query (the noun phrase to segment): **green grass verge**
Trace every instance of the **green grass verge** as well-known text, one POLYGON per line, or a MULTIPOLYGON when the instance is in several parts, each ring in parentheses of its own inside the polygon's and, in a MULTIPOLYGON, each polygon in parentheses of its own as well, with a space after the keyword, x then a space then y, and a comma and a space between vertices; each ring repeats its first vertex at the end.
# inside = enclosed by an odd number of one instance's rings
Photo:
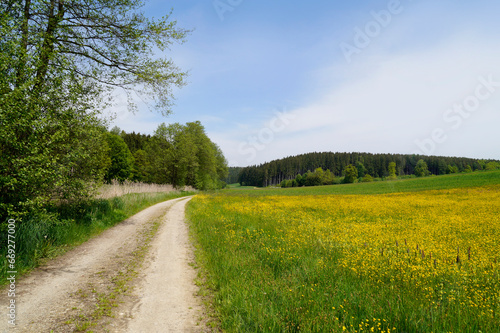
MULTIPOLYGON (((195 194, 191 192, 175 192, 173 193, 144 193, 130 194, 110 199, 100 199, 76 205, 53 207, 47 214, 16 223, 15 234, 15 268, 18 277, 48 260, 64 253, 75 246, 79 245, 109 228, 148 207, 163 201, 195 194)), ((0 286, 7 284, 7 271, 12 271, 6 258, 7 252, 7 233, 5 230, 0 236, 0 254, 4 260, 0 270, 0 286)))

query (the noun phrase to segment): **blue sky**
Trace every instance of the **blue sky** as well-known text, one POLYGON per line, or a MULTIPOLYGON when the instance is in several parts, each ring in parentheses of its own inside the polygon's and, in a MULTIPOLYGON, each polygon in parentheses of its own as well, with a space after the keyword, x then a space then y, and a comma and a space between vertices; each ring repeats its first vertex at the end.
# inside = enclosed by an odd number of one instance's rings
POLYGON ((148 16, 161 16, 173 9, 172 17, 180 27, 193 30, 183 45, 175 45, 165 55, 190 73, 187 86, 175 91, 176 100, 172 115, 165 118, 141 105, 137 114, 128 113, 124 97, 117 92, 116 118, 112 124, 128 132, 152 133, 160 123, 201 121, 211 139, 221 147, 231 166, 253 165, 288 156, 316 151, 421 154, 500 159, 500 42, 500 3, 496 1, 427 1, 423 0, 359 1, 341 1, 177 0, 150 0, 143 9, 148 16))

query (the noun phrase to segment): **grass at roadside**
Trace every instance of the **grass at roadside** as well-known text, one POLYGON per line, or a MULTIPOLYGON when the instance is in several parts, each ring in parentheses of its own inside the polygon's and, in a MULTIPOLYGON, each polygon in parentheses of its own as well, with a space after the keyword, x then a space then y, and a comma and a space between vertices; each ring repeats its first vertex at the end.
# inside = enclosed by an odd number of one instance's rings
POLYGON ((200 246, 197 258, 206 275, 205 287, 213 292, 212 305, 222 330, 229 332, 464 332, 495 332, 500 326, 500 171, 400 181, 393 189, 385 183, 362 184, 286 190, 223 191, 210 195, 198 195, 188 204, 188 216, 193 234, 200 246))
MULTIPOLYGON (((175 198, 195 194, 192 192, 174 192, 170 193, 148 193, 130 194, 109 199, 98 199, 84 204, 68 206, 61 206, 53 209, 53 213, 57 213, 57 219, 48 215, 47 220, 39 219, 27 220, 17 224, 15 232, 15 268, 19 276, 39 265, 44 261, 62 254, 85 241, 129 217, 150 206, 160 202, 175 198)), ((5 278, 9 269, 6 254, 7 235, 5 231, 0 237, 0 253, 3 259, 3 264, 0 268, 0 287, 8 282, 5 278)))

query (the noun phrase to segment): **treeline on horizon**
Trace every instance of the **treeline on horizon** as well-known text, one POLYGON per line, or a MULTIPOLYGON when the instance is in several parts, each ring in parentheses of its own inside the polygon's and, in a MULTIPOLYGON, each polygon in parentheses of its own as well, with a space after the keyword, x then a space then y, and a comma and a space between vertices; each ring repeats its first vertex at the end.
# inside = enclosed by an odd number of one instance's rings
MULTIPOLYGON (((302 176, 313 175, 320 167, 331 179, 330 185, 342 182, 341 177, 346 177, 346 168, 353 165, 357 171, 356 176, 361 182, 366 175, 365 180, 415 175, 442 175, 446 174, 500 168, 500 162, 493 160, 484 160, 456 157, 391 154, 353 153, 314 152, 310 153, 292 156, 262 164, 245 167, 235 167, 229 168, 229 177, 225 180, 229 183, 238 183, 243 186, 255 186, 262 187, 280 185, 284 181, 296 179, 298 175, 302 176), (421 159, 425 165, 423 173, 417 166, 421 159), (395 170, 391 170, 390 164, 395 162, 395 170)), ((327 184, 314 184, 318 186, 327 184)), ((349 174, 351 178, 353 172, 349 174)), ((303 185, 307 185, 304 180, 303 185)))

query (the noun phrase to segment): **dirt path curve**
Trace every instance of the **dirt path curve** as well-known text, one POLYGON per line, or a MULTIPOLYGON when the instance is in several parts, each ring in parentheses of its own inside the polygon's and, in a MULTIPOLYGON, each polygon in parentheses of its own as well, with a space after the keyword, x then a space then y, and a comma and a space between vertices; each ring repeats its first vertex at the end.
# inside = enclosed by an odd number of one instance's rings
POLYGON ((188 332, 197 330, 195 318, 201 307, 193 295, 196 289, 192 282, 196 272, 187 264, 192 256, 189 244, 187 227, 184 222, 184 206, 190 198, 180 198, 157 204, 142 211, 98 236, 34 271, 28 276, 16 281, 16 326, 9 325, 7 321, 7 305, 9 301, 5 287, 0 296, 0 332, 52 332, 72 332, 76 324, 64 324, 67 318, 76 317, 80 307, 97 302, 99 295, 97 291, 83 296, 78 294, 85 290, 109 287, 102 276, 106 270, 115 272, 123 268, 115 266, 126 256, 130 256, 131 249, 138 246, 138 236, 152 220, 157 220, 164 216, 160 229, 152 242, 146 266, 139 276, 137 285, 124 308, 129 306, 131 314, 128 318, 106 318, 109 329, 124 333, 129 325, 128 332, 188 332))
POLYGON ((152 244, 152 262, 148 268, 144 270, 145 277, 138 288, 141 300, 137 308, 132 311, 132 319, 128 327, 128 333, 134 333, 199 332, 203 331, 200 319, 202 312, 202 307, 194 296, 198 288, 192 283, 196 276, 196 272, 189 264, 193 257, 189 242, 188 229, 184 221, 184 210, 187 200, 175 204, 166 215, 166 220, 152 244))

